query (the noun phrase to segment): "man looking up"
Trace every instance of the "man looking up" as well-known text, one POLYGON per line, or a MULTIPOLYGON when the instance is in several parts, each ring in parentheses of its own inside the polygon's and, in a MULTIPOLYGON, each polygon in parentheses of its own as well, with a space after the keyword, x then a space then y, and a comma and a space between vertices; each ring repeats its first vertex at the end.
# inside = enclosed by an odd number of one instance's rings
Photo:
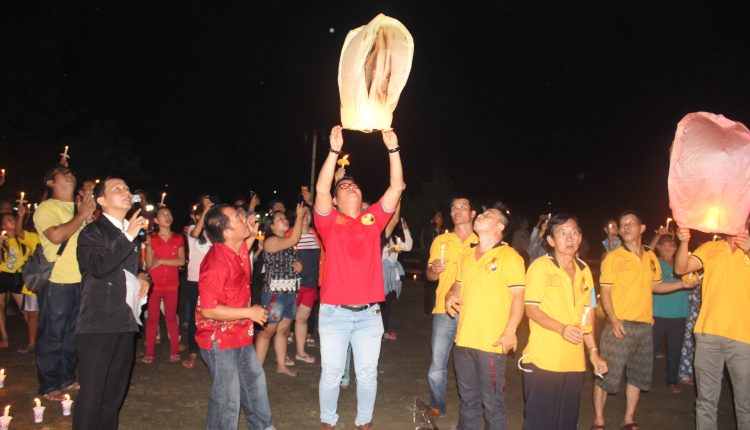
MULTIPOLYGON (((139 230, 148 226, 146 219, 140 215, 140 209, 128 220, 124 219, 132 206, 132 198, 128 186, 122 179, 108 178, 98 184, 93 190, 97 203, 102 209, 102 216, 84 228, 79 235, 77 254, 82 276, 80 316, 77 323, 76 336, 76 348, 80 361, 79 371, 82 388, 77 398, 74 413, 74 426, 76 430, 105 428, 114 429, 118 428, 119 411, 128 388, 135 353, 135 337, 138 327, 133 310, 126 300, 128 296, 127 279, 138 280, 138 298, 147 295, 150 284, 149 276, 139 268, 140 248, 135 241, 139 230)), ((139 301, 131 306, 140 306, 139 301)))
POLYGON ((396 208, 404 186, 403 175, 397 136, 393 130, 382 130, 383 141, 388 151, 390 166, 390 184, 380 200, 362 211, 362 191, 352 177, 344 176, 335 183, 332 196, 331 189, 337 159, 343 145, 342 126, 334 126, 330 136, 330 151, 321 169, 316 188, 315 211, 315 223, 326 250, 326 263, 324 267, 324 280, 321 291, 319 319, 319 333, 321 341, 321 364, 322 368, 319 390, 321 429, 332 429, 339 417, 336 412, 341 381, 347 356, 347 347, 351 343, 355 364, 358 410, 355 424, 358 429, 373 429, 372 418, 377 389, 377 370, 383 326, 378 303, 384 301, 380 236, 396 208))
POLYGON ((474 219, 474 228, 479 240, 477 245, 464 251, 459 258, 458 271, 454 285, 446 295, 446 310, 451 317, 458 313, 458 323, 454 353, 454 360, 458 389, 461 401, 459 415, 458 430, 470 430, 481 428, 483 414, 487 430, 501 430, 506 428, 506 415, 504 393, 506 355, 517 348, 516 330, 524 314, 524 292, 525 272, 523 258, 511 247, 502 241, 503 233, 508 224, 508 220, 499 209, 489 208, 474 219))
POLYGON ((473 208, 469 198, 461 196, 452 199, 450 206, 450 214, 454 227, 454 231, 441 234, 435 238, 431 246, 426 273, 427 280, 439 282, 435 295, 435 305, 433 311, 431 346, 432 355, 428 375, 431 400, 431 408, 430 413, 435 417, 445 415, 446 411, 445 403, 447 379, 447 366, 455 338, 458 319, 447 315, 445 307, 445 295, 455 282, 458 266, 458 258, 463 251, 479 241, 473 231, 472 225, 476 212, 473 208))
POLYGON ((608 253, 602 262, 600 278, 602 305, 607 317, 601 340, 601 358, 608 363, 609 373, 595 380, 593 395, 595 419, 592 429, 604 429, 604 409, 608 393, 615 393, 619 390, 623 373, 627 367, 626 406, 622 429, 633 430, 640 428, 634 418, 641 391, 648 391, 651 385, 653 361, 653 306, 652 293, 666 293, 696 286, 696 282, 662 282, 661 268, 656 255, 642 246, 642 234, 647 228, 635 211, 625 211, 618 218, 619 232, 623 245, 608 253))
POLYGON ((40 234, 40 241, 46 259, 54 264, 48 283, 39 291, 38 296, 40 312, 36 356, 37 373, 40 385, 39 392, 49 400, 60 401, 64 400, 63 390, 74 390, 80 387, 76 380, 75 367, 78 360, 75 345, 75 333, 80 303, 80 286, 81 278, 76 253, 78 234, 95 210, 95 202, 92 193, 81 197, 78 203, 74 203, 74 196, 76 185, 76 178, 67 166, 58 165, 45 174, 44 182, 51 197, 40 204, 33 216, 36 229, 40 234))
POLYGON ((696 425, 697 430, 716 429, 719 397, 721 393, 724 364, 729 372, 733 389, 737 428, 743 430, 750 429, 750 319, 747 315, 750 304, 750 237, 746 226, 742 233, 702 244, 691 255, 688 251, 691 230, 680 227, 676 233, 680 242, 675 259, 675 272, 682 274, 704 270, 702 289, 702 303, 694 331, 696 340, 695 369, 698 394, 695 407, 696 425))

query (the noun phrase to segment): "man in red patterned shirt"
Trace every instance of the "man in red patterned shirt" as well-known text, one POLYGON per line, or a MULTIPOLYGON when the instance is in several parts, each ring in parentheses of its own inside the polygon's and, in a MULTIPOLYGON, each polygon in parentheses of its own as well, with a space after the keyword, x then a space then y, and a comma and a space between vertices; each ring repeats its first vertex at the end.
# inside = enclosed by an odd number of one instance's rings
POLYGON ((248 249, 256 237, 258 227, 255 216, 246 220, 231 206, 219 205, 211 208, 205 215, 205 229, 212 246, 201 264, 199 280, 199 295, 196 311, 196 340, 203 358, 207 364, 212 381, 212 386, 209 401, 206 429, 237 429, 240 406, 250 429, 273 429, 265 375, 255 352, 253 344, 253 321, 263 324, 267 321, 268 312, 259 305, 250 305, 250 287, 251 271, 248 249))

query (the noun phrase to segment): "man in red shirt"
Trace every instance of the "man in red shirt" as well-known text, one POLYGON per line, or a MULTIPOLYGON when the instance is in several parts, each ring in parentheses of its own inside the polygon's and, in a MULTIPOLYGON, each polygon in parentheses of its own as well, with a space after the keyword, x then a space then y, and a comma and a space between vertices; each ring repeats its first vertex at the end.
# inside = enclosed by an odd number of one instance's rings
POLYGON ((372 418, 377 389, 377 370, 383 326, 378 303, 385 300, 382 273, 380 236, 399 202, 404 185, 402 168, 397 137, 393 130, 383 130, 382 137, 389 154, 390 170, 390 185, 380 200, 362 212, 362 192, 352 177, 344 176, 335 183, 333 196, 331 190, 337 160, 343 145, 342 127, 337 125, 331 131, 329 153, 321 169, 316 187, 315 224, 326 250, 326 258, 319 316, 319 333, 321 340, 321 377, 319 385, 319 396, 321 416, 321 429, 332 429, 338 419, 336 412, 341 379, 344 373, 348 346, 351 342, 357 380, 357 416, 354 422, 358 429, 373 429, 372 418))
POLYGON ((248 249, 257 234, 257 222, 255 216, 244 220, 233 207, 225 205, 219 205, 211 208, 205 215, 205 228, 207 236, 213 245, 206 255, 201 265, 199 280, 199 295, 196 311, 196 340, 213 382, 210 394, 206 429, 237 429, 240 405, 250 429, 273 429, 265 375, 255 352, 253 344, 253 321, 263 324, 267 321, 268 312, 260 306, 250 304, 250 276, 251 272, 248 249))

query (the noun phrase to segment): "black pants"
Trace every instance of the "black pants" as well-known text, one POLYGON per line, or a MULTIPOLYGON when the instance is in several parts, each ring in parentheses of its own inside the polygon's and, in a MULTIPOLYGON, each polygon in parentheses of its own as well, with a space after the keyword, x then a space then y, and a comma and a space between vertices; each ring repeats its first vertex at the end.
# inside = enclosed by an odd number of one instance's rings
POLYGON ((423 303, 423 312, 426 314, 432 314, 435 305, 436 297, 437 281, 433 281, 425 280, 423 283, 424 288, 423 303))
POLYGON ((81 389, 77 397, 73 413, 73 429, 78 430, 114 430, 118 428, 119 412, 127 392, 134 361, 135 339, 135 331, 124 333, 84 334, 76 334, 76 347, 79 359, 79 376, 81 389))
POLYGON ((686 322, 686 318, 666 318, 654 317, 653 338, 654 352, 656 352, 662 341, 666 337, 667 366, 666 379, 666 383, 669 385, 678 383, 678 375, 681 350, 685 332, 686 322))
POLYGON ((389 333, 391 311, 393 303, 396 298, 396 293, 397 292, 393 291, 385 296, 385 301, 380 303, 381 312, 381 316, 383 321, 384 333, 389 333))
POLYGON ((581 395, 584 379, 584 372, 554 372, 541 369, 532 364, 524 366, 533 372, 523 374, 523 384, 525 401, 524 430, 573 430, 577 428, 581 395))
POLYGON ((189 353, 199 353, 199 349, 195 339, 196 328, 195 319, 195 313, 198 296, 198 282, 190 281, 186 281, 187 293, 187 345, 189 353))

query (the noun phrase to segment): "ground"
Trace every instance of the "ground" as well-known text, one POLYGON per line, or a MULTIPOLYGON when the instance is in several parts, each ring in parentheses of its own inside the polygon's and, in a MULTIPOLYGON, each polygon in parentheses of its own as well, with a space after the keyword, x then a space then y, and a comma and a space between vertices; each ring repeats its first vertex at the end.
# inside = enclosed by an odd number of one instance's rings
MULTIPOLYGON (((415 398, 430 401, 426 377, 430 356, 431 317, 422 314, 422 283, 409 280, 405 284, 401 300, 395 304, 392 319, 392 327, 398 334, 398 341, 383 341, 380 363, 378 396, 374 416, 375 426, 380 429, 414 429, 412 410, 415 398)), ((151 366, 136 362, 129 391, 121 412, 120 429, 144 430, 199 429, 204 427, 210 382, 206 368, 200 361, 191 371, 168 361, 168 343, 157 344, 157 359, 151 366)), ((6 370, 5 388, 0 389, 0 407, 10 404, 13 418, 10 429, 60 430, 72 428, 70 417, 62 417, 60 403, 42 402, 47 407, 44 424, 32 425, 32 407, 37 388, 33 355, 16 354, 16 349, 26 343, 21 315, 7 316, 12 339, 10 348, 0 351, 0 366, 6 370)), ((275 426, 279 429, 316 429, 319 417, 317 395, 319 364, 297 363, 298 377, 292 378, 275 373, 274 357, 272 351, 265 365, 275 426)), ((652 390, 642 395, 636 419, 644 429, 668 428, 675 429, 694 429, 694 388, 685 385, 681 394, 670 394, 664 383, 665 359, 656 359, 652 390)), ((515 366, 519 353, 508 359, 506 393, 509 429, 521 429, 523 420, 523 401, 520 371, 515 366)), ((352 429, 356 410, 356 387, 353 381, 349 388, 341 392, 339 403, 340 422, 337 428, 352 429)), ((446 430, 456 424, 459 405, 454 376, 451 369, 448 390, 448 415, 437 422, 439 428, 446 430)), ((730 387, 725 383, 720 405, 719 429, 735 429, 730 387)), ((619 428, 624 410, 624 394, 609 397, 606 410, 607 428, 619 428)), ((588 428, 592 422, 591 390, 592 379, 587 376, 582 398, 579 429, 588 428)), ((137 359, 143 356, 143 344, 138 342, 137 359)), ((319 360, 319 347, 307 349, 319 360)), ((525 344, 526 336, 522 332, 519 343, 525 344)), ((162 325, 162 337, 167 338, 162 325)))

